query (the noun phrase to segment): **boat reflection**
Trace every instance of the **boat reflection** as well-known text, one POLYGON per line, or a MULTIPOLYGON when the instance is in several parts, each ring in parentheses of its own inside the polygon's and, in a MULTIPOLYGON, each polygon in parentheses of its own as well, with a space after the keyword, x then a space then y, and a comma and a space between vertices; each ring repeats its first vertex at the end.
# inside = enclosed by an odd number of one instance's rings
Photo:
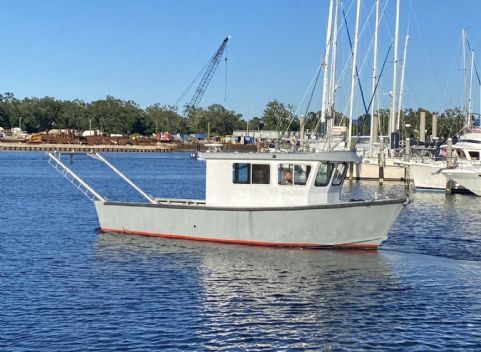
POLYGON ((268 346, 270 336, 279 340, 280 328, 290 347, 309 348, 309 342, 325 338, 325 329, 336 330, 336 334, 355 334, 356 326, 351 320, 363 320, 372 306, 377 306, 387 287, 398 286, 396 277, 391 273, 389 257, 378 251, 292 250, 217 244, 110 234, 99 235, 97 246, 97 254, 108 261, 127 260, 150 262, 148 266, 157 267, 156 276, 177 276, 177 280, 189 281, 182 289, 190 292, 195 308, 188 313, 196 316, 202 326, 199 333, 205 336, 214 336, 218 339, 232 342, 239 348, 250 346, 249 337, 262 336, 268 346))

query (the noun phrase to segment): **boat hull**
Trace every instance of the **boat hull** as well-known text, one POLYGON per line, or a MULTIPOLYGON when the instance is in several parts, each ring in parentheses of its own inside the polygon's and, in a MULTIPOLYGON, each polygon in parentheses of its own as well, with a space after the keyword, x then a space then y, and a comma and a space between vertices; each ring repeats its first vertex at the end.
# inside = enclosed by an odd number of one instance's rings
MULTIPOLYGON (((377 162, 372 159, 365 158, 362 162, 356 165, 355 173, 356 179, 367 180, 379 180, 379 166, 377 162)), ((383 169, 383 181, 403 181, 405 178, 405 167, 401 165, 395 165, 393 160, 389 163, 386 163, 383 169)))
POLYGON ((443 173, 444 175, 458 184, 463 187, 467 189, 478 196, 481 196, 481 170, 457 169, 453 169, 451 170, 444 170, 443 173))
POLYGON ((389 231, 406 203, 404 199, 388 200, 350 202, 318 206, 271 208, 232 208, 210 207, 203 205, 175 205, 109 202, 95 201, 101 231, 206 241, 254 245, 309 248, 324 247, 363 248, 377 248, 387 237, 389 231))
POLYGON ((441 171, 446 168, 445 164, 411 163, 409 166, 410 174, 416 188, 417 189, 431 189, 444 190, 447 188, 447 184, 448 180, 445 175, 443 175, 441 171))

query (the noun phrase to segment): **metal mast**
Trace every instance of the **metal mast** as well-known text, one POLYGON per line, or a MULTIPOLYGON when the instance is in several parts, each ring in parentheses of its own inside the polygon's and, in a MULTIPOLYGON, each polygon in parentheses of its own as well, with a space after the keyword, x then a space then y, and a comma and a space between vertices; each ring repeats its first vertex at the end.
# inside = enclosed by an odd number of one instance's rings
POLYGON ((391 135, 395 130, 396 122, 395 124, 396 119, 397 105, 397 74, 398 66, 397 68, 398 62, 398 46, 399 26, 400 4, 400 0, 397 0, 396 11, 395 37, 394 58, 393 78, 392 105, 390 116, 389 131, 391 135))
POLYGON ((462 39, 463 59, 463 79, 464 101, 463 108, 465 116, 466 122, 466 127, 467 125, 467 80, 466 59, 466 33, 464 29, 462 31, 462 39))
POLYGON ((328 102, 329 96, 328 98, 329 92, 328 85, 329 78, 328 73, 329 75, 329 59, 331 47, 332 16, 333 12, 333 1, 335 0, 330 0, 328 21, 326 33, 326 50, 324 60, 322 64, 324 65, 323 88, 322 104, 321 117, 321 122, 325 122, 326 113, 328 102))
POLYGON ((351 140, 352 135, 353 115, 354 104, 355 88, 356 83, 357 79, 357 72, 356 68, 357 62, 357 54, 358 40, 359 26, 360 14, 361 0, 357 0, 356 22, 355 27, 355 31, 353 51, 351 86, 350 106, 349 119, 348 135, 347 146, 350 150, 352 146, 351 140))
POLYGON ((333 32, 332 55, 331 61, 330 80, 330 89, 328 107, 327 133, 328 139, 328 149, 330 149, 330 135, 335 118, 335 110, 334 106, 335 102, 336 78, 337 47, 338 35, 338 22, 339 12, 340 0, 336 0, 336 4, 334 20, 333 32))
POLYGON ((378 76, 377 78, 378 53, 378 40, 379 24, 379 20, 380 0, 376 0, 376 15, 375 24, 374 41, 373 64, 372 90, 373 100, 371 107, 370 132, 370 153, 372 153, 373 144, 377 136, 374 136, 374 125, 376 122, 374 118, 375 109, 376 101, 376 89, 378 76))
POLYGON ((469 93, 468 107, 467 120, 467 127, 471 127, 471 123, 472 103, 472 86, 473 82, 474 66, 474 59, 475 55, 474 50, 471 50, 471 61, 470 74, 469 93))
POLYGON ((205 92, 218 66, 230 36, 229 36, 224 39, 222 43, 216 52, 211 59, 203 76, 188 106, 193 108, 197 107, 205 92))
POLYGON ((398 113, 397 125, 396 126, 397 130, 401 129, 400 128, 400 123, 402 108, 402 103, 404 91, 404 83, 405 71, 407 56, 407 51, 409 35, 406 35, 404 48, 403 59, 401 75, 400 90, 398 113))

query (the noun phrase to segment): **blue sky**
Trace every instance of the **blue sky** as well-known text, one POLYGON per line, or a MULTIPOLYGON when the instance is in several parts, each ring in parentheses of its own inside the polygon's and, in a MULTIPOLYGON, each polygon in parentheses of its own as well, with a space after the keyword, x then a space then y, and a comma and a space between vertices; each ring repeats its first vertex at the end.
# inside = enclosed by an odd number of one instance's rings
MULTIPOLYGON (((75 0, 11 1, 0 0, 2 10, 0 14, 2 51, 0 57, 0 92, 13 92, 18 98, 51 96, 61 99, 81 99, 88 101, 104 98, 108 95, 137 102, 144 107, 155 103, 174 104, 212 55, 226 35, 232 35, 227 51, 227 101, 224 95, 225 64, 221 63, 211 84, 200 105, 205 106, 217 102, 250 118, 261 114, 267 102, 276 99, 302 109, 302 98, 314 76, 324 51, 328 0, 75 0)), ((477 64, 481 69, 481 26, 479 20, 481 0, 401 0, 401 34, 399 51, 402 56, 404 37, 409 24, 409 39, 404 106, 416 108, 421 106, 436 111, 462 104, 462 72, 461 29, 466 27, 473 48, 478 50, 477 64)), ((360 19, 365 26, 360 42, 359 64, 361 81, 368 96, 370 88, 370 72, 372 64, 373 2, 364 0, 360 19)), ((349 50, 344 29, 340 38, 338 66, 347 72, 339 79, 340 86, 337 98, 337 110, 346 111, 350 69, 346 63, 349 50)), ((381 26, 379 60, 383 60, 394 31, 394 14, 395 0, 381 0, 386 9, 381 26)), ((379 89, 381 107, 388 107, 392 72, 392 54, 379 89)), ((343 0, 352 36, 354 31, 354 0, 343 0)), ((479 111, 479 86, 473 92, 475 111, 479 111)), ((356 96, 356 113, 363 113, 359 95, 356 96)), ((315 93, 314 106, 320 107, 320 93, 315 93)), ((193 95, 193 90, 187 94, 184 103, 193 95)))

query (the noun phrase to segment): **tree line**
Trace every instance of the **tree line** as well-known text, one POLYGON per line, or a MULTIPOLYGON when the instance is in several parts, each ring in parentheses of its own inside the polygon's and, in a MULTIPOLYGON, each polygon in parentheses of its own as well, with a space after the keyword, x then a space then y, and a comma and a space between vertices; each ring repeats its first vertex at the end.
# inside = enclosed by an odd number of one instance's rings
MULTIPOLYGON (((254 117, 248 121, 240 114, 226 108, 220 104, 214 104, 204 108, 185 108, 180 112, 177 107, 158 103, 143 108, 133 100, 123 100, 111 96, 90 102, 77 99, 73 100, 61 100, 51 97, 38 98, 34 97, 19 99, 11 93, 0 94, 0 127, 7 128, 20 127, 29 133, 41 132, 53 129, 72 129, 79 130, 98 129, 105 133, 129 135, 135 134, 148 135, 158 131, 167 131, 174 134, 209 132, 213 135, 229 135, 235 130, 257 130, 300 131, 300 119, 295 114, 293 106, 274 100, 268 102, 261 116, 254 117)), ((446 138, 454 135, 463 127, 464 119, 461 109, 453 108, 438 114, 438 135, 446 138)), ((426 128, 430 131, 432 112, 420 108, 419 110, 404 109, 402 127, 408 124, 412 127, 404 130, 406 137, 416 138, 416 132, 419 128, 419 111, 426 111, 426 128)), ((353 135, 369 135, 370 123, 370 116, 361 116, 354 122, 353 135)), ((324 125, 319 122, 320 112, 308 112, 304 118, 306 130, 322 130, 324 125)), ((378 111, 380 122, 380 134, 387 134, 389 115, 389 109, 382 109, 378 111)), ((336 113, 335 121, 336 125, 346 125, 348 120, 340 113, 336 113)))

